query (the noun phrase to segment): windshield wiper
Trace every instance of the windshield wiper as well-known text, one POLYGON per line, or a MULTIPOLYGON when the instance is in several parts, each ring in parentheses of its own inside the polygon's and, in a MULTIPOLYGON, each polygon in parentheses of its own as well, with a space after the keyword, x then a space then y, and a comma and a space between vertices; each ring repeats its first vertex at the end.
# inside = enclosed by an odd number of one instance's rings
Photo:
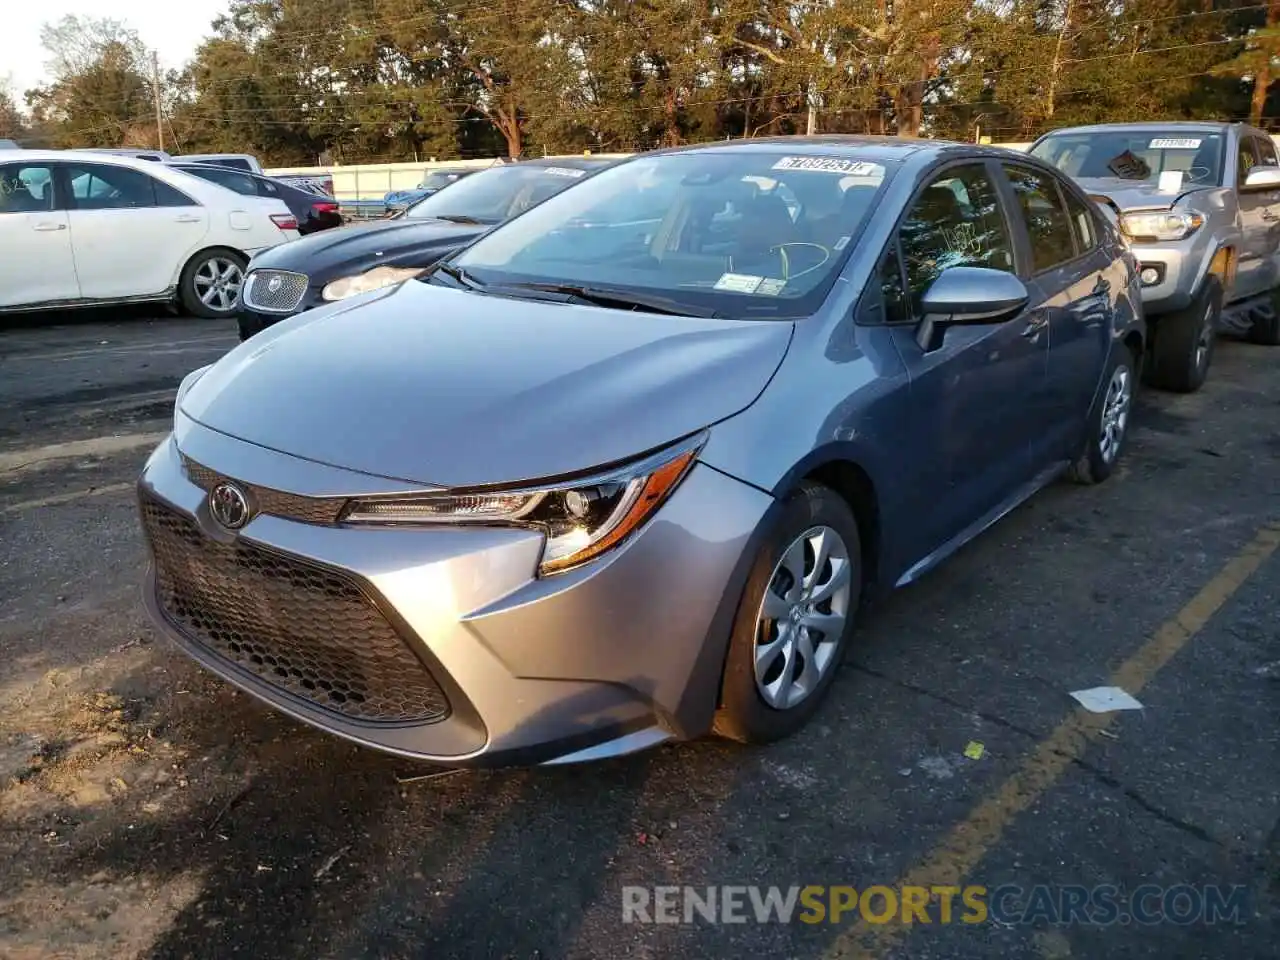
POLYGON ((444 214, 442 215, 433 215, 433 219, 439 220, 452 223, 466 225, 489 225, 494 221, 479 219, 471 216, 454 214, 444 214))
POLYGON ((464 269, 456 267, 444 260, 437 262, 432 269, 432 273, 440 272, 451 278, 465 289, 478 290, 485 285, 469 275, 464 269))
POLYGON ((660 314, 713 319, 720 315, 715 311, 660 296, 626 291, 570 284, 540 283, 526 283, 504 284, 505 287, 560 294, 597 306, 630 308, 660 314))

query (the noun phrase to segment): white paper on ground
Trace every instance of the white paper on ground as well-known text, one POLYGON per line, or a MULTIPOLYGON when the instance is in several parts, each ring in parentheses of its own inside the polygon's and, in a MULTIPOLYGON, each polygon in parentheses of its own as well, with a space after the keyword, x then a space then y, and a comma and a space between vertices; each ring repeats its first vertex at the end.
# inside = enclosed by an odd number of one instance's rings
POLYGON ((1095 713, 1101 713, 1125 710, 1143 709, 1143 705, 1120 687, 1098 687, 1073 692, 1069 694, 1086 709, 1095 713))
POLYGON ((1159 174, 1158 185, 1158 191, 1162 193, 1176 193, 1181 187, 1183 179, 1183 171, 1164 171, 1159 174))

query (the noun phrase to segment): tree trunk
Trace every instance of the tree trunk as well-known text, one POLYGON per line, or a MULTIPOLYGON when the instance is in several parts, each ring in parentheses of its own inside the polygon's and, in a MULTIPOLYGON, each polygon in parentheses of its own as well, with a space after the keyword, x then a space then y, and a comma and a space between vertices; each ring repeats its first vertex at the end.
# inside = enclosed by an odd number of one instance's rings
POLYGON ((1071 26, 1073 11, 1073 0, 1067 0, 1064 15, 1064 19, 1056 41, 1054 53, 1049 72, 1049 84, 1045 104, 1045 118, 1052 118, 1056 108, 1056 92, 1061 66, 1063 48, 1067 33, 1071 26))
POLYGON ((518 114, 518 108, 512 107, 509 111, 499 108, 496 112, 497 121, 496 125, 506 140, 509 158, 517 161, 521 156, 523 147, 522 140, 522 131, 518 114))
POLYGON ((664 103, 665 120, 664 143, 668 146, 677 146, 680 142, 680 135, 678 123, 676 90, 672 89, 665 94, 664 103))
MULTIPOLYGON (((1250 122, 1255 126, 1261 126, 1264 111, 1271 81, 1271 72, 1269 59, 1264 59, 1262 64, 1255 73, 1250 112, 1250 122)), ((1270 28, 1275 25, 1280 9, 1280 0, 1269 0, 1267 8, 1266 27, 1270 28)), ((1268 42, 1267 49, 1271 48, 1268 42)))
POLYGON ((922 126, 923 116, 923 99, 925 84, 923 80, 902 85, 895 96, 895 109, 898 136, 918 137, 922 126))

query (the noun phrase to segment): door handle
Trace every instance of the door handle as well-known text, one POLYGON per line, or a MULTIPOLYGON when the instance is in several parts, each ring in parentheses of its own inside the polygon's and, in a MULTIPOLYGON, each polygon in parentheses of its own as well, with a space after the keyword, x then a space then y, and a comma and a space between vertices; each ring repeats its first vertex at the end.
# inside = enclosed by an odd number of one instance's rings
POLYGON ((1106 294, 1110 293, 1112 286, 1111 281, 1107 278, 1100 275, 1093 291, 1097 294, 1106 294))
POLYGON ((1029 340, 1035 340, 1045 328, 1047 324, 1047 317, 1043 314, 1038 314, 1029 319, 1026 326, 1019 336, 1029 340))
POLYGON ((35 224, 33 229, 40 232, 50 232, 66 230, 67 228, 66 223, 54 223, 45 222, 35 224))
POLYGON ((200 216, 188 215, 181 215, 175 218, 175 221, 179 223, 196 223, 201 221, 200 216))

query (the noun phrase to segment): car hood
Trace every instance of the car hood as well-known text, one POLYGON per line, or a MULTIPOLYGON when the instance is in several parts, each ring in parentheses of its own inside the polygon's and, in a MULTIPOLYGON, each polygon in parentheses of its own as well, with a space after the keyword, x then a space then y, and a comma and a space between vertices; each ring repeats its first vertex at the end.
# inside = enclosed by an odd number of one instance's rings
POLYGON ((1198 186, 1181 189, 1175 192, 1161 192, 1156 183, 1115 178, 1078 178, 1077 183, 1090 195, 1106 197, 1120 212, 1143 210, 1163 210, 1172 208, 1177 201, 1188 194, 1208 187, 1198 186))
POLYGON ((313 284, 321 283, 383 264, 395 266, 425 266, 437 259, 441 251, 463 246, 489 227, 480 225, 456 224, 443 221, 399 219, 347 226, 315 233, 289 243, 275 246, 256 255, 251 262, 252 269, 267 268, 307 273, 313 284))
POLYGON ((206 427, 261 446, 325 464, 409 482, 453 487, 547 479, 624 461, 731 416, 753 403, 782 362, 794 328, 792 322, 699 319, 474 294, 411 281, 279 323, 230 351, 190 388, 180 403, 183 413, 206 427))

